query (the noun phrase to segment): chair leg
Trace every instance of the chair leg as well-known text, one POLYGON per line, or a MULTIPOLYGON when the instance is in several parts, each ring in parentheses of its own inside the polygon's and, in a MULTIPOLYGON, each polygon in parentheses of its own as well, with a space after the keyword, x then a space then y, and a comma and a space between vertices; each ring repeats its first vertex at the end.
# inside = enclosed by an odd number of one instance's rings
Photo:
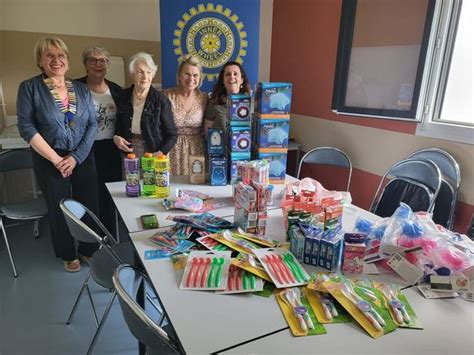
POLYGON ((39 238, 39 225, 40 219, 36 219, 34 222, 34 238, 37 239, 39 238))
POLYGON ((13 270, 13 274, 15 278, 18 277, 17 269, 16 268, 12 253, 10 247, 9 242, 7 237, 5 228, 3 223, 3 219, 0 215, 0 228, 2 231, 3 236, 5 241, 6 247, 10 260, 11 265, 13 270))
POLYGON ((114 289, 113 294, 108 303, 105 310, 101 320, 99 326, 96 331, 87 352, 87 355, 91 355, 101 332, 104 324, 107 318, 114 300, 116 296, 116 292, 114 289))
POLYGON ((76 312, 78 304, 84 290, 86 290, 88 294, 91 303, 94 316, 97 328, 99 326, 97 314, 95 308, 94 302, 93 302, 88 284, 88 282, 91 276, 91 273, 89 272, 86 277, 83 283, 79 293, 76 299, 73 307, 67 321, 67 325, 70 325, 76 312))

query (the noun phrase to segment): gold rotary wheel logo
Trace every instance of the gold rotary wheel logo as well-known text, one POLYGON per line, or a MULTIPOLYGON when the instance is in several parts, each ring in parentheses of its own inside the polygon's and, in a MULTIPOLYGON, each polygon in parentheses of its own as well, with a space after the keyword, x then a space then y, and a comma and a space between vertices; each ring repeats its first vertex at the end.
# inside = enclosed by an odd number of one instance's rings
POLYGON ((184 55, 189 54, 199 58, 203 66, 204 72, 204 76, 207 80, 212 81, 218 77, 218 70, 222 65, 231 60, 235 60, 236 62, 243 63, 243 58, 247 53, 246 47, 248 47, 247 34, 243 29, 244 25, 239 19, 238 14, 232 14, 231 10, 220 5, 209 4, 198 4, 197 9, 193 7, 183 14, 181 19, 177 22, 177 27, 174 32, 174 37, 173 44, 175 48, 174 52, 179 62, 184 55))

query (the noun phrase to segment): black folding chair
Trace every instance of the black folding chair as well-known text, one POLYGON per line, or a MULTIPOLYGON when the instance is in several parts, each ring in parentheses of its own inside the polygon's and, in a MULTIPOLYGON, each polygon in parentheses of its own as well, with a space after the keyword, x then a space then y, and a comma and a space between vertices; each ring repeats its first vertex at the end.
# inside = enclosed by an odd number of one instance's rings
POLYGON ((134 261, 134 250, 132 245, 128 242, 118 244, 114 238, 96 216, 96 215, 80 203, 71 199, 63 199, 60 203, 60 207, 64 215, 71 234, 77 241, 88 243, 100 243, 100 248, 92 255, 89 272, 83 283, 67 321, 67 325, 71 324, 83 292, 86 291, 91 304, 97 329, 87 351, 88 355, 92 352, 107 318, 116 295, 112 278, 113 273, 119 264, 132 264, 134 261), (99 323, 96 310, 89 287, 88 283, 91 276, 97 284, 108 290, 112 290, 112 295, 107 305, 103 315, 99 323))
MULTIPOLYGON (((8 219, 18 221, 34 221, 34 234, 35 238, 39 238, 39 223, 41 219, 47 215, 47 208, 43 196, 38 196, 35 191, 33 198, 25 201, 10 203, 0 204, 0 227, 6 246, 14 276, 17 278, 18 274, 7 236, 4 220, 8 219)), ((19 170, 29 169, 33 169, 32 154, 30 149, 14 149, 0 152, 0 173, 6 173, 19 170)), ((35 185, 34 177, 32 174, 32 184, 35 185)), ((6 189, 6 183, 2 184, 6 189)))
POLYGON ((458 192, 461 180, 461 175, 459 166, 457 162, 450 154, 443 150, 436 148, 421 149, 409 155, 408 158, 428 159, 435 163, 441 171, 441 187, 435 202, 435 206, 433 212, 433 221, 449 229, 452 229, 454 221, 458 192))
POLYGON ((410 206, 413 211, 424 211, 431 212, 440 189, 441 183, 441 174, 439 168, 431 160, 417 159, 406 159, 396 163, 387 170, 383 176, 377 189, 369 211, 382 217, 390 217, 399 206, 402 201, 410 206))
MULTIPOLYGON (((161 322, 162 316, 157 322, 153 318, 152 312, 147 311, 146 307, 141 307, 137 302, 137 294, 141 287, 146 288, 150 292, 154 292, 153 286, 147 276, 142 272, 128 265, 121 265, 115 271, 113 275, 113 283, 118 296, 124 318, 131 332, 137 339, 141 343, 147 346, 147 354, 178 354, 180 353, 174 332, 169 325, 161 326, 161 322)), ((147 301, 153 303, 153 299, 157 299, 156 292, 153 298, 147 301)), ((156 310, 159 306, 153 306, 152 311, 156 310)))
POLYGON ((352 165, 351 161, 346 153, 341 150, 337 148, 331 147, 319 147, 311 150, 304 155, 301 160, 298 169, 297 178, 300 179, 301 177, 301 172, 303 164, 326 165, 334 166, 347 169, 347 184, 346 191, 349 191, 350 186, 351 182, 352 170, 352 165))

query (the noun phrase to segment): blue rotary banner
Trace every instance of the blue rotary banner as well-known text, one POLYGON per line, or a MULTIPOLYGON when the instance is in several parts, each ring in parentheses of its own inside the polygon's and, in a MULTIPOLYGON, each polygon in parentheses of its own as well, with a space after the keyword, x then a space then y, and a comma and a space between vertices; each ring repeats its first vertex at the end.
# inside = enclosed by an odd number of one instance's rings
POLYGON ((240 62, 244 67, 252 86, 258 81, 259 43, 260 0, 231 0, 209 1, 183 0, 160 0, 162 76, 163 89, 176 86, 176 70, 181 58, 189 54, 196 56, 203 63, 204 79, 201 90, 210 92, 222 66, 229 61, 240 62))

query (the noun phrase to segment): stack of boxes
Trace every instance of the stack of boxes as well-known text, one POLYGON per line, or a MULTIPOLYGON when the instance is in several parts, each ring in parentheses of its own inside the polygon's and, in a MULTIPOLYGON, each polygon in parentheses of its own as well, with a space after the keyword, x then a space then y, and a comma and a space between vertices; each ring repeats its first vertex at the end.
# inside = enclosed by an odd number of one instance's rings
POLYGON ((225 140, 224 131, 219 128, 209 128, 208 131, 207 143, 209 167, 210 181, 211 185, 215 185, 219 186, 227 184, 227 167, 225 153, 225 140))
POLYGON ((255 101, 255 118, 253 125, 254 159, 266 159, 270 165, 270 183, 275 184, 283 184, 285 181, 289 133, 289 124, 291 104, 292 88, 292 83, 276 83, 262 82, 257 85, 255 101))
POLYGON ((232 182, 236 180, 237 172, 237 161, 245 162, 250 160, 251 156, 251 96, 247 95, 236 94, 232 95, 229 95, 227 101, 227 141, 227 151, 229 159, 229 180, 232 182))
POLYGON ((291 251, 297 256, 298 260, 304 263, 325 268, 329 270, 334 270, 340 262, 344 232, 342 230, 342 221, 343 207, 341 201, 330 197, 317 198, 315 191, 307 191, 303 190, 297 195, 289 193, 285 196, 281 206, 287 214, 288 226, 288 235, 291 251))
POLYGON ((268 163, 264 161, 259 161, 243 162, 239 161, 237 164, 237 172, 236 181, 234 184, 234 224, 249 233, 260 235, 264 235, 266 230, 267 212, 267 206, 271 198, 272 191, 268 181, 268 163))

